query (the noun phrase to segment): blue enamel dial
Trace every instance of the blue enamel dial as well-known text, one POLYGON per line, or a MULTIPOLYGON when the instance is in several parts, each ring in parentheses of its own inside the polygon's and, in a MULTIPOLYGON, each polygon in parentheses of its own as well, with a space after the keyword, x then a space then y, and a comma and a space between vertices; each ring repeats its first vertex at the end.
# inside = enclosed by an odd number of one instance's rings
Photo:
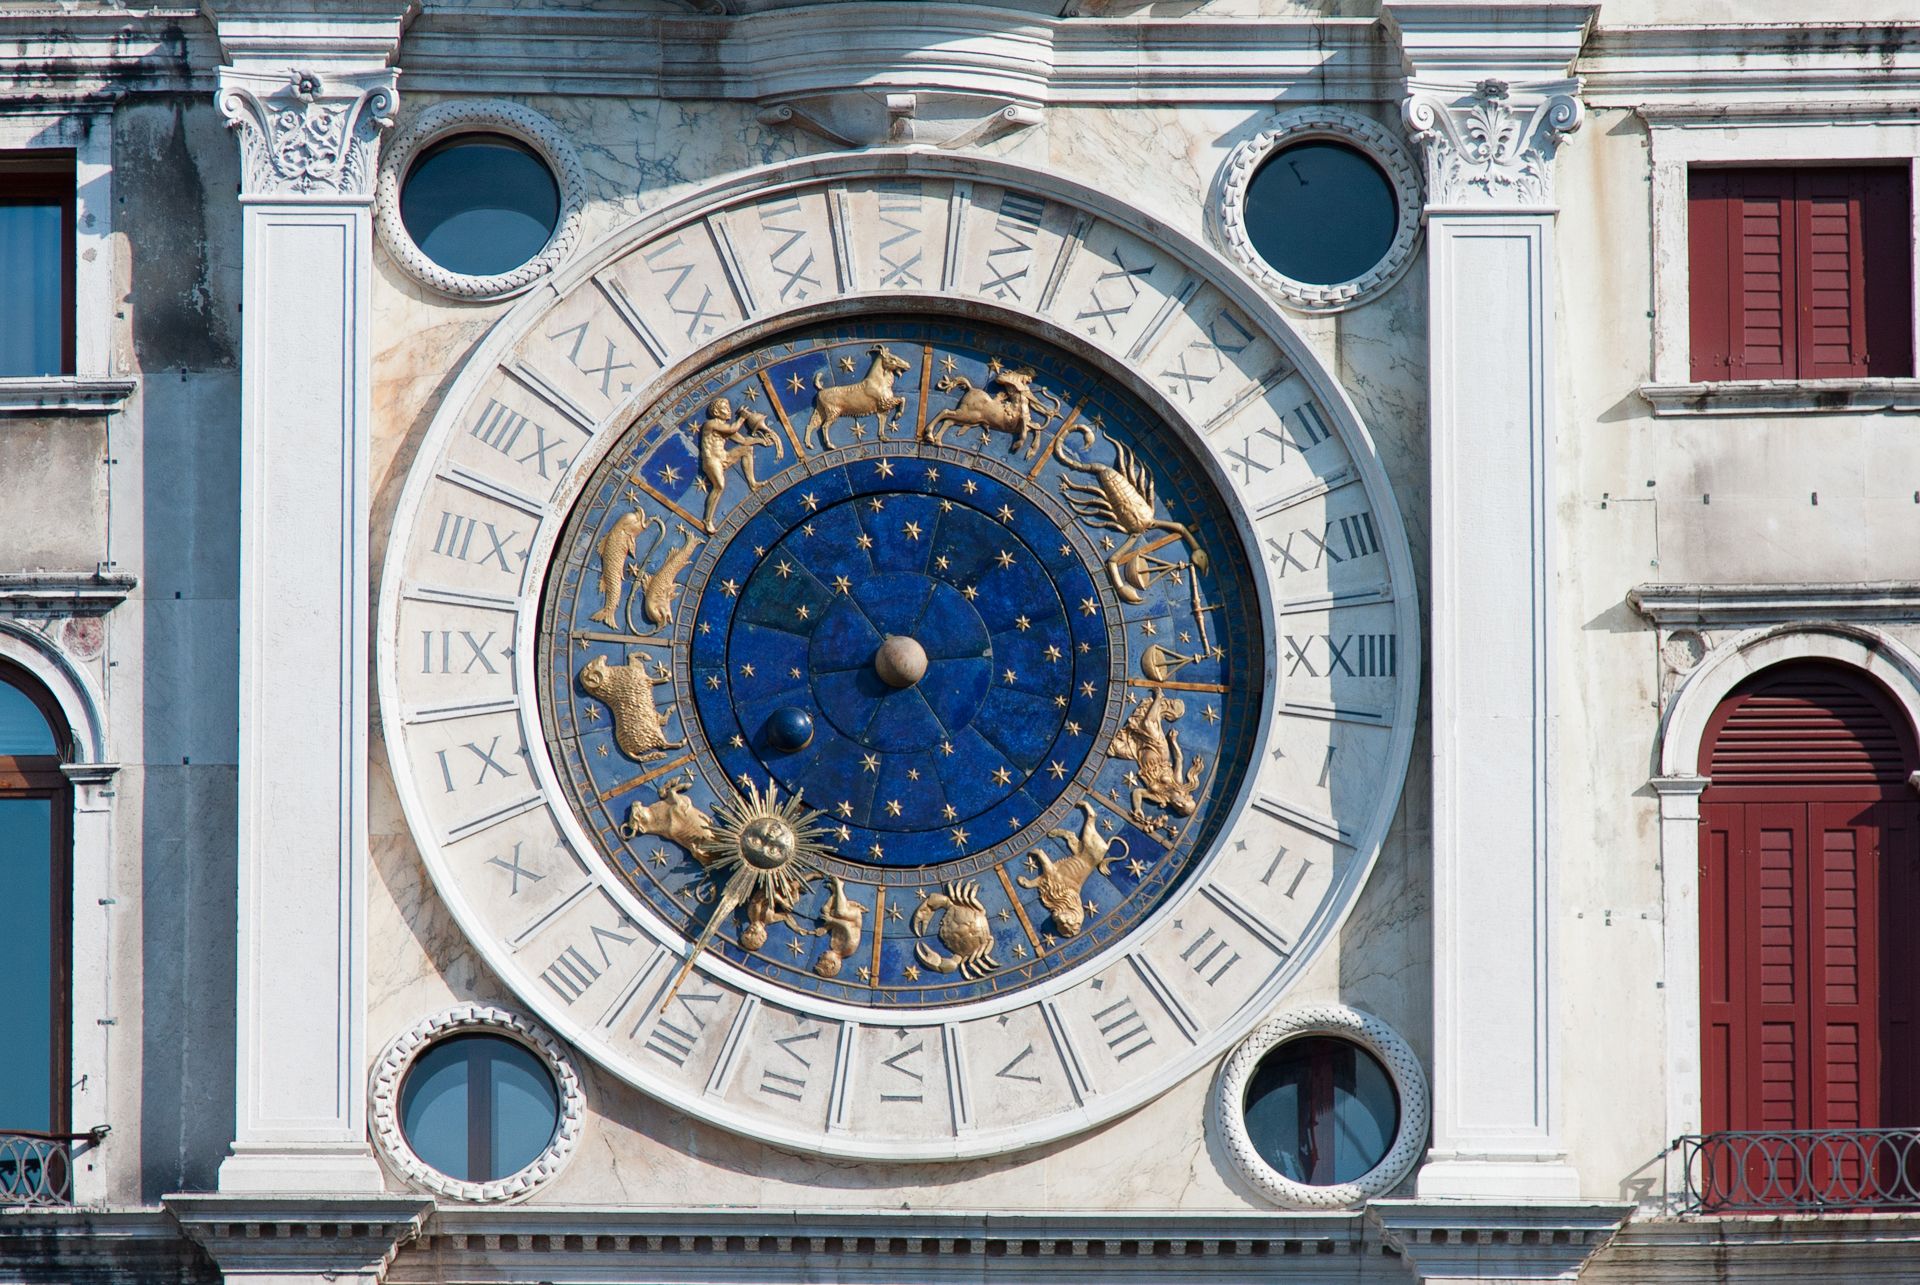
POLYGON ((705 949, 778 984, 844 1002, 899 1007, 957 1004, 1033 984, 1099 952, 1141 921, 1205 854, 1239 789, 1262 699, 1264 642, 1248 556, 1227 507, 1194 455, 1144 403, 1089 362, 1025 336, 977 324, 884 318, 816 326, 737 351, 681 381, 637 417, 594 466, 547 572, 538 665, 547 744, 578 817, 637 896, 705 949), (805 834, 745 826, 745 817, 811 818, 805 834))

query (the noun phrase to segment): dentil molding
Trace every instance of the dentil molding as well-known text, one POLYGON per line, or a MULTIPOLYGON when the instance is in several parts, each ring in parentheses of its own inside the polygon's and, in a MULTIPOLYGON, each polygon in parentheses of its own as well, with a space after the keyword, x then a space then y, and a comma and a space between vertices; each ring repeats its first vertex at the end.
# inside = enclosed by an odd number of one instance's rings
POLYGON ((1410 83, 1404 113, 1411 135, 1425 153, 1429 206, 1477 208, 1545 208, 1553 205, 1553 162, 1560 140, 1580 127, 1584 114, 1576 78, 1518 91, 1505 80, 1489 76, 1466 91, 1410 83))
POLYGON ((274 71, 225 66, 220 69, 219 107, 230 127, 238 131, 242 153, 243 195, 372 198, 380 131, 392 124, 397 102, 395 69, 350 73, 322 72, 297 67, 274 71))

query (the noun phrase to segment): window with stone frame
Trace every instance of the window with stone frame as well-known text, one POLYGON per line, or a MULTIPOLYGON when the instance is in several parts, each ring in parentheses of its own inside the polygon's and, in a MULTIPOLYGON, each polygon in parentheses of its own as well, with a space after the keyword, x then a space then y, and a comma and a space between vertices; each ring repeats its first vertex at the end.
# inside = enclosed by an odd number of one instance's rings
POLYGON ((1910 376, 1913 372, 1911 183, 1908 168, 1888 166, 1799 166, 1795 167, 1694 167, 1688 173, 1690 368, 1693 381, 1800 380, 1910 376))
POLYGON ((7 302, 0 310, 0 377, 36 377, 74 374, 75 364, 75 165, 71 152, 25 151, 0 153, 0 294, 7 302))

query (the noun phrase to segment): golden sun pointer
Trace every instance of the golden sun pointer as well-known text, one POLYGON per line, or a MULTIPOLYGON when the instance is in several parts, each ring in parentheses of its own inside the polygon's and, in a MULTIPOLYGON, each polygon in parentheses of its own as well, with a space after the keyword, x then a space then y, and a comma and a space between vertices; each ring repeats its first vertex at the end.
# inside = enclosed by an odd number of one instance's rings
MULTIPOLYGON (((742 905, 758 906, 774 915, 787 915, 807 890, 808 881, 818 873, 812 862, 830 850, 824 840, 833 830, 822 812, 805 806, 801 791, 782 803, 776 783, 770 779, 764 797, 754 783, 744 780, 742 792, 716 805, 711 835, 699 848, 709 871, 725 879, 705 925, 660 1006, 663 1013, 712 937, 742 905)), ((762 923, 769 916, 749 915, 762 923)), ((757 936, 764 943, 763 926, 757 936)))

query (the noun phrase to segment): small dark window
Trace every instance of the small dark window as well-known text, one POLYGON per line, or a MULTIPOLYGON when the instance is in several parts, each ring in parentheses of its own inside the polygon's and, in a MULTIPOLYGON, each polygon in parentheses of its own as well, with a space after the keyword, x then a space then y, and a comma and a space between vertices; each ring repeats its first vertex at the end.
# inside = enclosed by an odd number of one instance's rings
POLYGON ((515 1040, 489 1034, 466 1034, 439 1041, 420 1054, 409 1069, 400 1096, 401 1129, 418 1159, 449 1177, 472 1182, 488 1182, 513 1175, 535 1161, 551 1144, 559 1124, 559 1095, 552 1074, 538 1055, 515 1040))
POLYGON ((1911 273, 1910 179, 1905 168, 1806 167, 1786 168, 1694 169, 1689 176, 1690 370, 1695 381, 1909 376, 1913 371, 1911 273))
POLYGON ((1391 181, 1379 165, 1357 147, 1327 139, 1310 139, 1282 146, 1257 170, 1247 190, 1245 218, 1249 237, 1257 253, 1281 275, 1310 285, 1335 285, 1359 278, 1375 267, 1391 249, 1398 219, 1398 205, 1391 181))
POLYGON ((1244 1105, 1247 1132, 1260 1156, 1277 1172, 1294 1181, 1318 1187, 1357 1181, 1378 1166, 1392 1147, 1399 1127, 1399 1101, 1390 1075, 1368 1051, 1349 1040, 1328 1036, 1301 1036, 1277 1045, 1260 1063, 1249 1082, 1244 1105))
POLYGON ((72 156, 53 153, 0 153, 0 298, 0 377, 27 377, 72 374, 74 369, 74 288, 75 183, 72 156))
POLYGON ((552 170, 536 151, 515 139, 495 134, 461 134, 432 145, 411 165, 401 189, 401 215, 408 234, 426 256, 447 271, 473 276, 497 276, 522 266, 543 252, 559 222, 560 192, 552 170))
MULTIPOLYGON (((0 978, 0 1029, 6 1032, 6 1072, 0 1075, 0 1133, 66 1133, 69 1128, 69 1068, 70 884, 68 835, 69 785, 61 770, 52 698, 26 674, 0 663, 0 978)), ((0 1205, 18 1182, 31 1182, 14 1164, 0 1165, 0 1205)))

